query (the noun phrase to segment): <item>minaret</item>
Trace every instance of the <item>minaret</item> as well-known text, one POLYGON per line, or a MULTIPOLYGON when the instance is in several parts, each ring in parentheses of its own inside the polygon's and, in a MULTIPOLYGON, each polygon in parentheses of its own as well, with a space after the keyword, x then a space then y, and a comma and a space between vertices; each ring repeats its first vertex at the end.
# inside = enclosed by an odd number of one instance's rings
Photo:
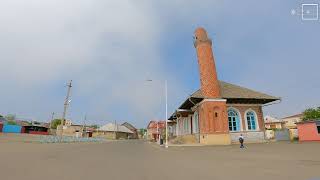
POLYGON ((199 68, 200 73, 201 89, 203 95, 208 98, 220 98, 220 94, 219 81, 218 81, 216 69, 212 49, 212 41, 208 36, 206 30, 203 28, 197 28, 195 32, 195 37, 194 45, 196 49, 197 53, 199 68))
POLYGON ((201 91, 204 97, 203 101, 199 105, 196 110, 199 114, 200 136, 200 143, 205 144, 211 144, 222 145, 230 144, 231 142, 228 125, 228 119, 227 112, 226 99, 222 99, 220 89, 220 87, 217 75, 214 58, 212 50, 212 42, 204 28, 197 28, 195 32, 195 37, 194 45, 196 49, 199 67, 201 87, 201 91))

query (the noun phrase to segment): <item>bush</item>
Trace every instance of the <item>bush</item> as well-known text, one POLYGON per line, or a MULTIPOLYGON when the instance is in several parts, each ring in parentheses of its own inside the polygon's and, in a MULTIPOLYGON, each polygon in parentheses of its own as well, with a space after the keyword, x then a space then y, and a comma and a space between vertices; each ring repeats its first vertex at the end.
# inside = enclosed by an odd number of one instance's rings
POLYGON ((312 108, 306 109, 303 113, 303 121, 311 120, 320 119, 320 107, 316 107, 318 108, 312 108))
POLYGON ((56 119, 52 120, 52 121, 50 125, 52 126, 49 126, 53 129, 57 129, 57 126, 61 124, 61 119, 56 119))
POLYGON ((14 121, 11 120, 6 123, 9 125, 16 125, 18 124, 14 121))

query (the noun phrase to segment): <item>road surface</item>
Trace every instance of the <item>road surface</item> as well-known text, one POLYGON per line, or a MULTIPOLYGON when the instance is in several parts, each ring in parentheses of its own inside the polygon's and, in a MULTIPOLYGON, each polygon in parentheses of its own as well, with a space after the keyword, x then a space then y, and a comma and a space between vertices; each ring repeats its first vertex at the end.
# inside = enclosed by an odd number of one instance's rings
POLYGON ((227 146, 193 147, 169 147, 169 149, 162 148, 155 144, 137 140, 124 141, 97 143, 50 144, 46 144, 19 142, 0 142, 0 179, 7 180, 19 180, 24 179, 31 180, 87 180, 91 179, 120 180, 183 180, 250 179, 255 180, 260 179, 284 179, 311 180, 320 179, 320 143, 306 143, 302 144, 290 143, 252 144, 248 145, 246 149, 239 149, 238 145, 227 146))

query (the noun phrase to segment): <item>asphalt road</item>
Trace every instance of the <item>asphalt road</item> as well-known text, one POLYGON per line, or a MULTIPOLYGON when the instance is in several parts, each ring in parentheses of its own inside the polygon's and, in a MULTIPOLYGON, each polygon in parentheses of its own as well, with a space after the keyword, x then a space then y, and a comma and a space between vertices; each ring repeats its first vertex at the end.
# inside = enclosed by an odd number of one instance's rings
POLYGON ((30 180, 86 180, 91 179, 120 180, 172 180, 186 180, 241 179, 277 179, 320 180, 320 143, 311 143, 297 144, 283 143, 261 144, 249 144, 246 149, 239 149, 238 145, 226 146, 194 147, 169 147, 169 149, 162 148, 155 144, 133 140, 127 141, 96 143, 52 144, 45 144, 18 142, 0 142, 0 180, 19 180, 23 179, 30 180))

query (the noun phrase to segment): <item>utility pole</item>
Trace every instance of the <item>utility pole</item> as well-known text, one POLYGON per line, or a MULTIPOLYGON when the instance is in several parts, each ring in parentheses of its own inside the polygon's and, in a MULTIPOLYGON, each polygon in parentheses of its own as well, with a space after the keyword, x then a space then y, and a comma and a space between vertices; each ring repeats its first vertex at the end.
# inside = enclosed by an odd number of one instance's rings
POLYGON ((65 120, 66 115, 68 106, 70 102, 69 97, 70 99, 70 93, 72 85, 72 80, 70 80, 70 81, 67 85, 68 88, 67 93, 64 104, 64 110, 62 115, 61 124, 61 137, 62 139, 63 131, 63 127, 65 120))
POLYGON ((52 121, 53 123, 55 113, 53 112, 52 111, 51 118, 51 119, 49 123, 49 131, 51 129, 52 121))
MULTIPOLYGON (((166 141, 165 144, 165 148, 168 148, 168 134, 169 136, 168 131, 168 109, 167 111, 168 107, 168 95, 167 88, 168 90, 167 84, 167 80, 165 80, 165 89, 164 87, 165 93, 165 127, 166 125, 165 130, 166 141)), ((157 123, 157 133, 159 133, 158 122, 157 123)), ((145 80, 150 82, 154 80, 151 79, 147 79, 149 80, 145 80)), ((158 135, 159 140, 160 142, 160 135, 158 135)))
POLYGON ((82 138, 84 134, 86 134, 85 128, 85 126, 87 115, 85 113, 84 120, 82 130, 82 138), (84 132, 85 132, 85 133, 84 133, 84 132))
POLYGON ((117 137, 117 131, 116 133, 117 129, 117 124, 115 123, 117 123, 115 119, 114 124, 114 139, 116 140, 117 139, 116 135, 117 137))
POLYGON ((155 122, 157 123, 157 137, 156 142, 157 140, 160 145, 160 135, 159 128, 158 124, 159 126, 159 121, 155 122))
POLYGON ((165 118, 166 122, 165 120, 166 124, 165 122, 166 128, 166 137, 165 148, 168 148, 168 115, 167 117, 168 113, 167 111, 168 107, 168 102, 167 102, 168 100, 167 95, 168 97, 167 93, 168 95, 167 90, 167 80, 165 80, 165 104, 166 102, 165 108, 166 114, 165 116, 166 120, 165 118))

